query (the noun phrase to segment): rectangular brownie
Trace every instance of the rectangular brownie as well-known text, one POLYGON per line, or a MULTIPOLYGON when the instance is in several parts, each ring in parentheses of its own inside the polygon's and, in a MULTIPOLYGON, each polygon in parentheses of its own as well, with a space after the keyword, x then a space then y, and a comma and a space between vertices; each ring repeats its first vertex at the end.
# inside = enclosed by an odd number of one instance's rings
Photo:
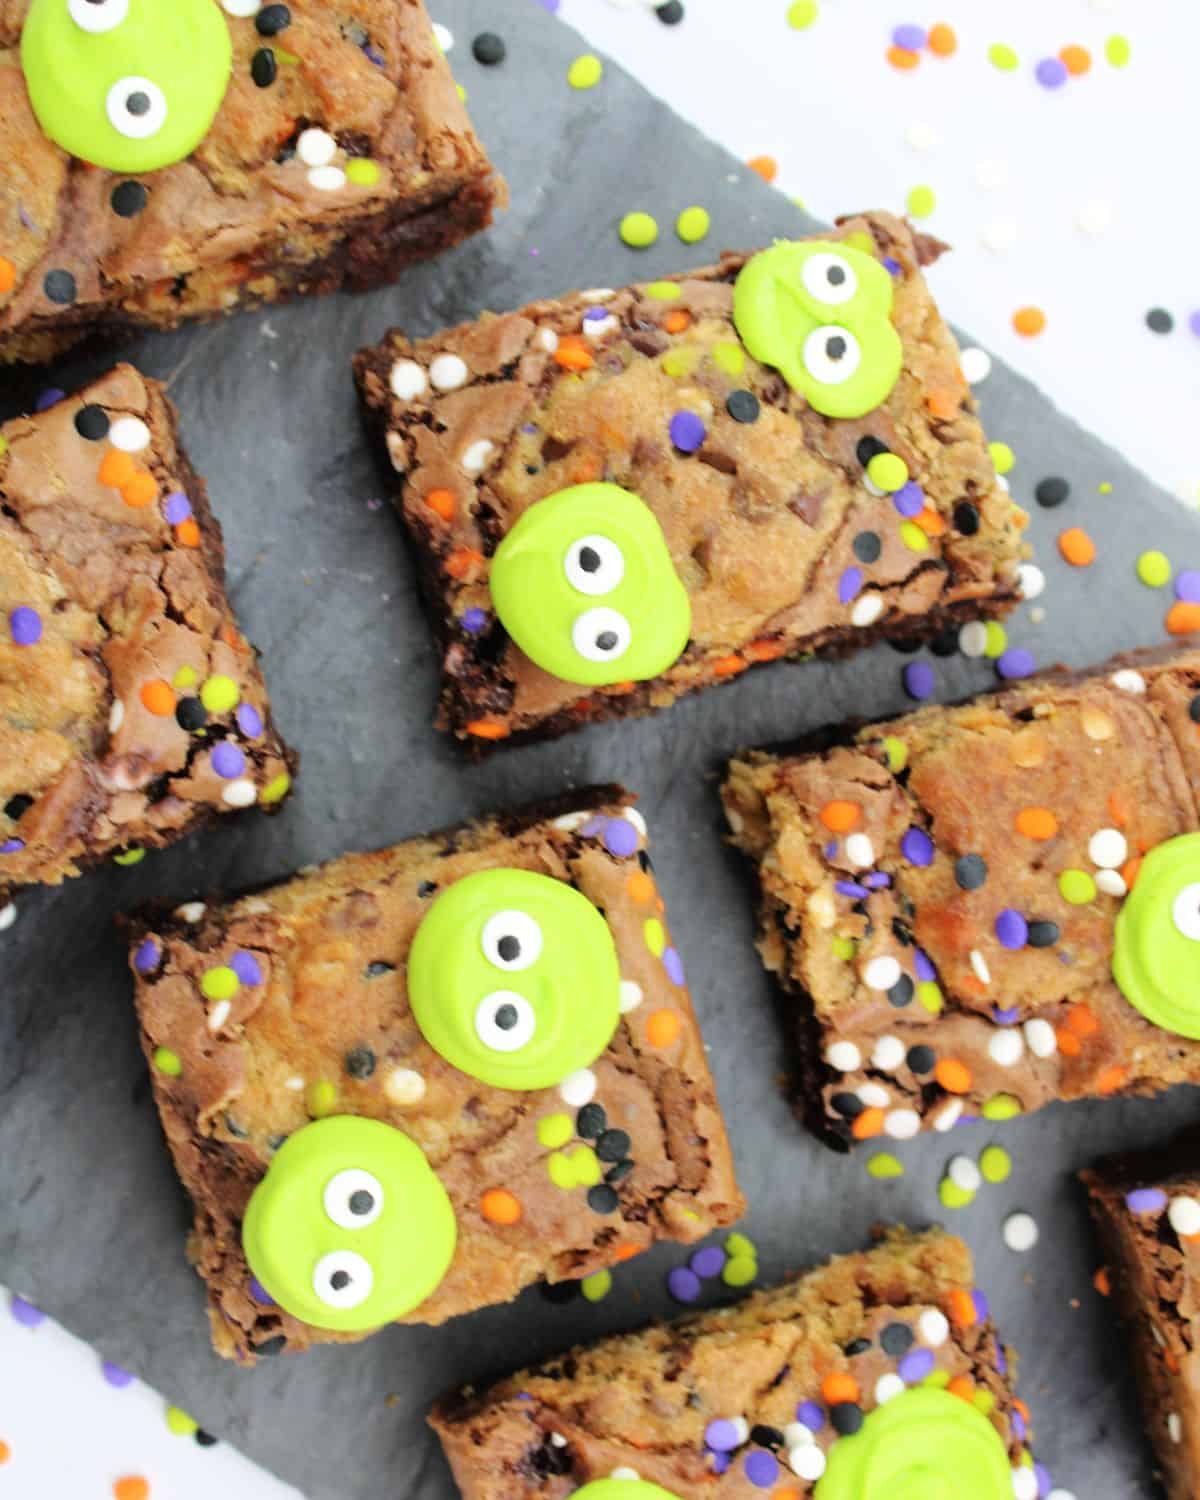
MULTIPOLYGON (((135 932, 132 959, 143 1038, 167 1140, 195 1211, 190 1254, 207 1287, 216 1350, 240 1362, 328 1340, 360 1337, 385 1321, 437 1322, 512 1298, 532 1282, 573 1280, 634 1255, 661 1238, 691 1241, 738 1217, 743 1207, 702 1043, 646 852, 645 823, 621 788, 601 787, 515 814, 500 815, 373 853, 352 854, 242 899, 147 918, 135 932), (411 1154, 415 1142, 447 1194, 458 1234, 453 1258, 404 1312, 345 1324, 303 1300, 317 1250, 301 1263, 299 1288, 290 1270, 262 1273, 264 1257, 244 1248, 243 1223, 260 1183, 273 1194, 330 1116, 383 1123, 411 1154), (476 893, 514 877, 539 889, 535 897, 476 893), (504 908, 509 938, 481 923, 504 908), (523 1008, 530 1031, 502 1036, 523 1008), (534 921, 534 948, 515 939, 534 921)), ((335 1229, 280 1218, 293 1241, 335 1229)))
POLYGON ((1200 1082, 1200 1043, 1180 1034, 1172 1000, 1137 956, 1164 907, 1161 890, 1180 851, 1199 880, 1200 652, 1190 646, 1116 660, 1086 675, 1050 674, 955 707, 930 707, 888 722, 834 730, 792 753, 745 752, 731 763, 722 794, 733 843, 754 861, 761 890, 759 952, 779 983, 786 1020, 797 1042, 796 1102, 817 1132, 843 1148, 871 1136, 907 1137, 922 1129, 947 1130, 962 1118, 1004 1119, 1056 1100, 1156 1092, 1181 1081, 1200 1082), (1121 984, 1114 975, 1114 954, 1132 956, 1121 984), (1165 841, 1186 833, 1193 839, 1152 854, 1165 841))
POLYGON ((1192 1500, 1200 1491, 1200 1411, 1197 1400, 1200 1373, 1200 1137, 1192 1131, 1167 1148, 1106 1158, 1082 1174, 1100 1245, 1108 1291, 1128 1339, 1146 1423, 1168 1500, 1192 1500))
MULTIPOLYGON (((1000 1343, 984 1294, 975 1288, 970 1254, 961 1240, 937 1230, 918 1235, 898 1228, 865 1253, 847 1255, 739 1303, 598 1342, 479 1390, 470 1388, 441 1400, 430 1415, 465 1500, 591 1500, 591 1481, 638 1478, 652 1488, 644 1500, 723 1500, 763 1492, 781 1496, 885 1494, 885 1488, 846 1485, 846 1477, 872 1453, 898 1494, 952 1494, 979 1500, 1027 1500, 1049 1490, 1049 1475, 1031 1466, 1028 1411, 1015 1394, 1010 1355, 1000 1343)), ((597 1491, 596 1500, 641 1500, 640 1486, 597 1491)))
MULTIPOLYGON (((944 247, 885 213, 848 218, 828 233, 840 275, 881 280, 891 315, 874 307, 862 332, 861 372, 876 383, 855 404, 877 403, 858 417, 825 416, 810 401, 838 405, 837 387, 802 392, 746 351, 734 319, 734 283, 777 251, 725 255, 718 265, 648 284, 580 292, 411 341, 397 330, 355 360, 361 395, 403 486, 397 503, 412 539, 444 673, 437 726, 472 742, 551 736, 591 720, 649 712, 765 660, 853 650, 880 636, 927 636, 965 619, 1004 613, 1014 602, 1024 516, 997 480, 955 346, 920 272, 944 247), (606 485, 579 531, 616 519, 612 485, 631 493, 651 540, 638 555, 609 557, 597 581, 566 585, 578 563, 555 554, 495 598, 496 551, 517 529, 525 549, 549 512, 537 504, 578 485, 606 485), (576 633, 589 597, 602 609, 618 603, 632 627, 632 643, 605 662, 603 629, 581 655, 576 633)), ((763 346, 763 330, 738 317, 756 349, 786 362, 786 350, 763 346)), ((848 331, 826 328, 844 351, 848 331)), ((836 306, 823 315, 855 320, 836 306)))
MULTIPOLYGON (((373 287, 394 278, 405 265, 443 250, 487 225, 506 194, 473 132, 422 0, 289 0, 289 5, 211 2, 232 40, 232 73, 215 119, 190 155, 149 171, 109 170, 80 160, 42 130, 23 74, 20 49, 28 6, 20 1, 0 8, 0 325, 0 362, 44 362, 95 329, 167 326, 304 294, 373 287)), ((163 75, 169 125, 175 91, 157 44, 145 60, 132 52, 128 73, 163 75)), ((103 82, 82 75, 79 108, 103 101, 103 82)), ((174 7, 162 7, 152 24, 170 28, 174 7)), ((179 25, 201 0, 180 0, 179 25)), ((92 43, 121 45, 120 27, 92 43)), ((71 30, 65 0, 59 25, 71 30)))
POLYGON ((21 886, 60 883, 91 863, 174 842, 201 822, 254 805, 275 807, 289 789, 292 757, 277 734, 254 650, 242 635, 224 592, 224 545, 202 481, 192 471, 178 437, 175 412, 160 385, 122 364, 81 391, 0 428, 0 906, 21 886))

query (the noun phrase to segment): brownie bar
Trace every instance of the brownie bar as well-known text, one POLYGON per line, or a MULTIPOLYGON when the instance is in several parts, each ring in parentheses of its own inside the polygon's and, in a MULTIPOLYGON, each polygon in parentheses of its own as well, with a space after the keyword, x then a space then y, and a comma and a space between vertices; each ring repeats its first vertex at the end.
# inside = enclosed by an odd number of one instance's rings
POLYGON ((22 885, 59 883, 88 865, 121 852, 168 845, 208 818, 255 805, 273 809, 287 792, 294 758, 277 735, 256 655, 239 630, 224 592, 224 546, 202 481, 194 474, 179 443, 175 412, 161 386, 122 364, 76 395, 0 427, 0 607, 4 623, 0 658, 0 904, 22 885))
MULTIPOLYGON (((721 1500, 762 1492, 810 1495, 816 1482, 866 1450, 877 1453, 894 1442, 881 1431, 884 1411, 900 1430, 923 1409, 932 1425, 922 1430, 927 1452, 882 1459, 900 1493, 952 1493, 978 1500, 1025 1500, 1042 1493, 1028 1450, 1028 1412, 1014 1394, 1010 1357, 1000 1343, 984 1295, 974 1287, 970 1255, 962 1241, 938 1231, 917 1234, 895 1229, 873 1250, 846 1256, 738 1304, 598 1342, 479 1391, 469 1388, 438 1403, 431 1416, 465 1500, 564 1500, 590 1481, 637 1477, 682 1500, 721 1500), (953 1442, 961 1426, 993 1462, 976 1468, 956 1467, 953 1442), (910 1480, 923 1470, 926 1487, 905 1488, 899 1482, 908 1468, 910 1480)), ((868 1493, 854 1486, 837 1494, 868 1493)))
POLYGON ((1112 1156, 1081 1173, 1101 1248, 1110 1294, 1130 1345, 1146 1423, 1168 1500, 1191 1500, 1200 1490, 1200 1416, 1196 1393, 1200 1386, 1200 1187, 1200 1138, 1192 1131, 1165 1149, 1112 1156))
MULTIPOLYGON (((294 0, 251 16, 219 9, 232 37, 232 77, 217 115, 201 144, 185 159, 146 173, 108 171, 79 161, 44 134, 32 109, 19 54, 26 5, 0 10, 0 96, 0 154, 7 166, 0 183, 0 362, 44 362, 94 330, 165 327, 299 295, 374 287, 486 226, 506 195, 471 127, 421 0, 360 0, 341 8, 317 0, 294 0)), ((152 60, 132 72, 154 72, 152 60)))
POLYGON ((998 484, 951 334, 937 312, 920 270, 944 248, 887 214, 848 218, 826 237, 890 271, 891 313, 901 370, 887 397, 860 418, 825 417, 775 371, 747 354, 734 323, 734 284, 753 256, 727 254, 718 265, 647 285, 580 292, 411 342, 397 331, 356 358, 356 374, 366 408, 404 485, 397 503, 411 536, 444 670, 437 726, 474 743, 555 735, 587 721, 650 712, 695 689, 728 680, 760 661, 853 650, 881 636, 928 637, 964 619, 1003 614, 1014 603, 1024 515, 998 484), (658 580, 648 610, 674 586, 686 588, 692 618, 686 647, 622 681, 617 659, 607 682, 590 689, 532 661, 501 622, 490 584, 497 548, 543 499, 597 481, 635 492, 661 529, 677 585, 658 580), (886 493, 865 474, 868 462, 890 455, 909 477, 898 493, 886 493))
MULTIPOLYGON (((643 1250, 660 1238, 691 1241, 738 1217, 743 1205, 680 961, 666 930, 640 816, 620 787, 602 787, 513 815, 500 815, 378 852, 350 855, 253 896, 146 919, 132 950, 138 1009, 157 1100, 177 1170, 195 1205, 192 1259, 208 1287, 213 1338, 219 1352, 238 1361, 370 1332, 313 1326, 284 1310, 252 1276, 241 1237, 247 1204, 282 1147, 316 1117, 349 1115, 386 1123, 420 1148, 449 1197, 457 1227, 457 1249, 441 1284, 402 1320, 434 1324, 473 1309, 509 1300, 532 1282, 574 1280, 643 1250), (609 1044, 551 1087, 498 1086, 449 1062, 410 1005, 411 945, 440 900, 468 877, 499 870, 536 872, 555 894, 599 910, 616 949, 621 998, 609 1044), (221 967, 244 981, 225 990, 210 977, 221 967)), ((544 921, 543 983, 561 934, 544 921)), ((465 938, 455 952, 475 952, 465 938)))
POLYGON ((931 707, 889 722, 831 732, 795 753, 746 752, 732 762, 722 794, 733 843, 755 862, 761 891, 759 952, 779 983, 784 1011, 797 1043, 796 1104, 819 1134, 840 1147, 881 1134, 903 1139, 922 1129, 947 1130, 962 1118, 1005 1119, 1055 1100, 1156 1092, 1181 1081, 1200 1082, 1200 1044, 1178 1028, 1150 981, 1117 983, 1113 955, 1134 952, 1152 921, 1171 920, 1167 884, 1185 879, 1161 868, 1180 850, 1198 879, 1195 842, 1166 843, 1200 828, 1196 791, 1200 788, 1200 651, 1174 648, 1122 658, 1085 675, 1052 674, 955 707, 931 707))

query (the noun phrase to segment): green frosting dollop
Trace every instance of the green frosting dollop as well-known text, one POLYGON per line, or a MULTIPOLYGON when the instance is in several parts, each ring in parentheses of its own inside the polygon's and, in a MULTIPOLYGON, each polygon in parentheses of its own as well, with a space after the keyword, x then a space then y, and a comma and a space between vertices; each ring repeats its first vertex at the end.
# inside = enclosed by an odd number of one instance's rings
POLYGON ((1172 838, 1152 849, 1144 858, 1134 885, 1116 918, 1112 970, 1115 981, 1128 1002, 1148 1020, 1164 1030, 1193 1039, 1200 1039, 1200 832, 1172 838))

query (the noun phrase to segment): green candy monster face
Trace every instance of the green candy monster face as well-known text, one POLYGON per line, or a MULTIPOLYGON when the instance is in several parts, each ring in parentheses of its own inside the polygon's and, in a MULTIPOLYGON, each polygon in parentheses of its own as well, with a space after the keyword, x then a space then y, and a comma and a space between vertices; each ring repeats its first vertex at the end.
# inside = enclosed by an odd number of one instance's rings
POLYGON ((231 77, 232 49, 228 27, 215 0, 32 0, 21 38, 21 60, 33 110, 45 135, 71 154, 113 172, 146 173, 183 159, 199 144, 212 124, 231 77))
POLYGON ((590 483, 560 491, 530 506, 504 538, 493 557, 489 584, 499 621, 521 650, 539 667, 563 681, 590 686, 652 679, 677 661, 687 643, 691 622, 690 599, 675 571, 661 528, 651 509, 637 496, 611 483, 590 483))
POLYGON ((456 1068, 488 1085, 517 1092, 558 1085, 567 1075, 591 1064, 611 1041, 619 1020, 619 967, 612 935, 600 912, 576 889, 550 877, 524 870, 498 869, 477 872, 451 885, 437 897, 414 937, 408 961, 408 993, 413 1015, 430 1046, 456 1068))
POLYGON ((327 1330, 365 1332, 399 1318, 423 1302, 442 1282, 456 1245, 456 1221, 449 1197, 418 1146, 401 1132, 380 1121, 342 1115, 314 1122, 288 1137, 252 1195, 243 1221, 243 1247, 251 1272, 283 1309, 301 1321, 327 1330))
POLYGON ((610 1479, 588 1482, 572 1494, 569 1500, 680 1500, 674 1494, 651 1482, 639 1479, 610 1479))
POLYGON ((1167 1031, 1193 1039, 1200 1039, 1200 832, 1176 837, 1157 846, 1145 856, 1136 883, 1117 916, 1112 968, 1115 981, 1126 999, 1149 1021, 1167 1031))
POLYGON ((1013 1500, 1013 1476, 1005 1445, 990 1420, 962 1399, 931 1387, 910 1388, 869 1413, 857 1434, 838 1439, 829 1451, 827 1468, 814 1489, 814 1500, 968 1500, 1013 1500))
POLYGON ((903 363, 903 345, 890 319, 894 291, 889 273, 873 256, 840 242, 782 242, 752 258, 739 273, 734 292, 734 323, 752 357, 777 369, 791 386, 820 414, 836 418, 859 418, 884 402, 897 382, 903 363))

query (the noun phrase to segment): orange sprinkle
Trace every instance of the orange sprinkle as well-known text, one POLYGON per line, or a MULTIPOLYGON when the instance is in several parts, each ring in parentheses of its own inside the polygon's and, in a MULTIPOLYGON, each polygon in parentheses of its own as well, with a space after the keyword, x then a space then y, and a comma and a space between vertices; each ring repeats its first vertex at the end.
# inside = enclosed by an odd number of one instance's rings
POLYGON ((522 1207, 518 1198, 509 1191, 499 1188, 493 1188, 484 1192, 480 1201, 480 1209, 484 1218, 493 1223, 503 1225, 512 1225, 517 1223, 522 1215, 522 1207))
POLYGON ((1096 546, 1089 534, 1081 528, 1075 527, 1063 531, 1058 538, 1059 551, 1066 562, 1077 567, 1088 567, 1094 562, 1096 554, 1096 546))
POLYGON ((1091 66, 1091 54, 1086 48, 1075 44, 1069 44, 1060 50, 1059 57, 1071 75, 1080 76, 1087 73, 1091 66))
POLYGON ((1114 789, 1108 800, 1108 809, 1114 823, 1120 826, 1124 826, 1128 823, 1130 811, 1128 797, 1125 791, 1121 789, 1114 789))
POLYGON ((969 1376, 961 1375, 951 1380, 947 1387, 948 1393, 968 1402, 972 1402, 975 1394, 975 1383, 969 1376))
POLYGON ((624 1243, 614 1247, 612 1253, 614 1263, 619 1263, 627 1261, 642 1253, 642 1247, 633 1243, 624 1243))
POLYGON ((571 467, 570 474, 573 483, 578 484, 588 483, 600 479, 603 472, 603 464, 595 454, 583 457, 571 467))
POLYGON ((1025 1421, 1027 1425, 1031 1425, 1031 1415, 1027 1404, 1023 1399, 1014 1397, 1013 1402, 1013 1406, 1020 1414, 1025 1421))
POLYGON ((147 471, 139 470, 121 488, 121 495, 126 504, 132 508, 139 509, 149 507, 158 497, 158 486, 152 475, 147 471))
POLYGON ((453 518, 456 508, 457 500, 453 491, 443 488, 436 488, 426 493, 425 502, 428 507, 443 520, 448 522, 453 518))
POLYGON ((764 662, 777 659, 785 655, 788 649, 787 641, 764 639, 752 642, 744 649, 744 655, 751 660, 757 662, 764 662))
POLYGON ((1096 1291, 1102 1296, 1107 1297, 1111 1295, 1111 1279, 1108 1267, 1102 1266, 1095 1273, 1093 1279, 1093 1285, 1096 1291))
POLYGON ((673 334, 682 332, 688 328, 691 322, 691 315, 685 310, 680 309, 671 312, 663 321, 663 326, 666 331, 673 334))
POLYGON ((201 532, 198 524, 193 517, 188 517, 176 527, 176 537, 182 545, 193 548, 199 547, 201 542, 201 532))
POLYGON ((961 1288, 956 1288, 949 1295, 948 1316, 954 1326, 960 1328, 969 1328, 977 1322, 978 1315, 974 1300, 969 1292, 961 1288))
POLYGON ((888 48, 886 54, 887 61, 895 68, 902 71, 908 71, 916 68, 921 60, 918 53, 893 45, 888 48))
POLYGON ((1014 314, 1012 321, 1015 332, 1024 337, 1031 337, 1036 336, 1044 330, 1047 321, 1044 312, 1039 308, 1031 306, 1019 308, 1014 314))
POLYGON ((587 370, 593 366, 594 359, 584 340, 577 336, 569 335, 561 338, 553 358, 561 367, 577 372, 587 370))
POLYGON ((1082 1043, 1078 1035, 1064 1026, 1059 1028, 1056 1034, 1059 1052, 1068 1057, 1078 1057, 1082 1051, 1082 1043))
POLYGON ((12 261, 4 257, 0 257, 0 296, 13 290, 16 280, 16 268, 12 261))
POLYGON ((822 1381, 821 1392, 826 1405, 830 1406, 846 1403, 854 1403, 858 1401, 860 1394, 859 1382, 847 1372, 832 1372, 822 1381))
POLYGON ((953 27, 947 23, 939 22, 930 27, 927 37, 927 44, 931 52, 940 57, 948 57, 954 54, 957 49, 957 37, 953 27))
POLYGON ((1180 601, 1172 605, 1165 618, 1165 625, 1168 632, 1173 635, 1182 635, 1200 631, 1200 604, 1180 601))
POLYGON ((177 701, 175 693, 168 682, 162 679, 153 679, 143 684, 140 693, 140 698, 147 711, 156 716, 168 717, 174 714, 177 701))
POLYGON ((653 1012, 647 1017, 646 1028, 646 1035, 648 1043, 655 1048, 664 1049, 674 1044, 679 1038, 681 1026, 678 1014, 673 1010, 661 1009, 653 1012))
POLYGON ((640 903, 644 903, 652 900, 655 892, 654 882, 647 873, 639 869, 630 876, 627 882, 627 889, 632 899, 640 903))
POLYGON ((972 1076, 968 1067, 962 1061, 952 1058, 941 1058, 937 1063, 935 1069, 935 1078, 939 1085, 948 1092, 956 1094, 964 1094, 969 1091, 972 1081, 972 1076))
POLYGON ((834 800, 825 804, 820 810, 819 817, 823 825, 830 831, 836 833, 845 833, 855 827, 861 819, 862 809, 859 804, 846 800, 834 800))
POLYGON ((937 511, 927 506, 914 517, 917 526, 930 537, 938 537, 944 534, 947 528, 945 518, 937 511))
POLYGON ((116 1480, 113 1485, 114 1500, 148 1500, 150 1493, 150 1487, 147 1481, 141 1476, 125 1476, 116 1480))
POLYGON ((797 1490, 790 1487, 775 1490, 772 1493, 772 1500, 802 1500, 801 1493, 797 1490))
POLYGON ((1104 1068, 1096 1075, 1095 1084, 1098 1092, 1102 1095, 1108 1095, 1116 1092, 1124 1086, 1127 1078, 1127 1072, 1123 1066, 1114 1064, 1104 1068))
POLYGON ((960 395, 958 391, 950 388, 934 388, 927 395, 926 404, 930 413, 935 419, 948 421, 953 419, 958 413, 960 408, 960 395))
POLYGON ((711 665, 713 673, 718 677, 727 677, 736 675, 746 669, 748 664, 740 655, 732 654, 715 659, 711 665))
MULTIPOLYGON (((1179 1367, 1178 1359, 1174 1352, 1168 1348, 1163 1348, 1162 1353, 1163 1360, 1167 1370, 1173 1374, 1178 1373, 1179 1367)), ((1186 1240, 1195 1240, 1196 1236, 1183 1236, 1182 1238, 1186 1240)))
POLYGON ((5 1463, 11 1458, 11 1448, 7 1442, 0 1440, 0 1465, 5 1463))
POLYGON ((1040 807, 1025 807, 1018 812, 1015 822, 1017 832, 1030 839, 1038 841, 1045 841, 1054 838, 1058 831, 1058 820, 1051 810, 1040 807))
POLYGON ((478 719, 468 722, 465 726, 467 733, 475 737, 490 740, 499 740, 505 738, 510 732, 507 726, 500 721, 489 719, 478 719))
POLYGON ((1140 872, 1142 864, 1142 856, 1136 856, 1126 862, 1121 868, 1120 873, 1128 889, 1132 890, 1140 872))
POLYGON ((1094 1013, 1087 1004, 1082 1002, 1071 1006, 1066 1017, 1066 1026, 1083 1040, 1095 1035, 1100 1029, 1100 1024, 1094 1013))
POLYGON ((221 628, 220 637, 225 643, 240 654, 245 654, 247 650, 247 644, 233 624, 227 624, 221 628))
POLYGON ((473 548, 462 547, 455 549, 448 554, 444 563, 445 570, 451 577, 461 580, 465 578, 484 562, 483 555, 473 548))
POLYGON ((760 155, 747 160, 747 166, 769 183, 774 181, 778 173, 778 165, 774 158, 768 155, 760 155))
POLYGON ((99 482, 109 487, 120 489, 133 478, 136 468, 133 460, 128 453, 118 449, 111 449, 105 455, 98 472, 99 482))
POLYGON ((881 1134, 884 1126, 884 1111, 877 1107, 867 1107, 854 1120, 851 1128, 853 1136, 860 1140, 867 1139, 881 1134))

